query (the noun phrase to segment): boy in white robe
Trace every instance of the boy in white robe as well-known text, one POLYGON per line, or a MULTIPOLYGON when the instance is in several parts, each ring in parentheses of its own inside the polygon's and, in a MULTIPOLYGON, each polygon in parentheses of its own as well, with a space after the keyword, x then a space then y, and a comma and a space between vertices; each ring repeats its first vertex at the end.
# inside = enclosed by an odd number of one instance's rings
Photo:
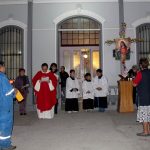
POLYGON ((91 80, 91 74, 90 73, 86 73, 85 75, 85 79, 82 84, 83 96, 83 109, 86 111, 92 110, 94 107, 94 91, 93 82, 91 80))
POLYGON ((70 77, 67 78, 66 85, 66 98, 65 107, 65 111, 67 111, 69 113, 74 112, 78 112, 79 110, 78 102, 79 92, 79 83, 77 78, 75 78, 75 70, 70 70, 70 77))
POLYGON ((97 69, 96 72, 96 78, 95 76, 93 83, 94 81, 94 94, 95 98, 94 99, 94 106, 95 108, 99 108, 100 113, 101 112, 104 112, 107 107, 107 103, 108 87, 108 82, 106 78, 107 77, 104 77, 101 69, 97 69))

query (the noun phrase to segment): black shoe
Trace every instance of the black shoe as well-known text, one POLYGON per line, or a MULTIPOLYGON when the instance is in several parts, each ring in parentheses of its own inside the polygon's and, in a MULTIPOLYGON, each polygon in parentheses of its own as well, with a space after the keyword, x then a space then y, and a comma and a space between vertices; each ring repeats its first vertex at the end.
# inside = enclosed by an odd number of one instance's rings
POLYGON ((143 133, 138 133, 135 135, 140 136, 144 136, 145 137, 150 136, 150 134, 146 134, 142 132, 143 133))
POLYGON ((12 150, 16 149, 16 146, 11 145, 11 146, 7 148, 3 148, 0 150, 12 150))
POLYGON ((27 113, 23 113, 23 115, 27 115, 27 113))
POLYGON ((20 113, 20 115, 23 115, 23 113, 20 113))

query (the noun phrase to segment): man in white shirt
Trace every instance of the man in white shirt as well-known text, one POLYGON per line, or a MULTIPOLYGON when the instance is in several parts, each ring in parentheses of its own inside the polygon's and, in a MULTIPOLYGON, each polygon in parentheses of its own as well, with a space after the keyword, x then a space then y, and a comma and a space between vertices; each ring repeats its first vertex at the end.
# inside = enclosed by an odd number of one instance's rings
POLYGON ((96 78, 95 76, 93 83, 94 81, 94 98, 95 96, 94 100, 95 98, 94 102, 94 106, 95 108, 99 108, 100 113, 101 112, 104 112, 107 107, 107 103, 108 87, 108 82, 106 78, 107 77, 104 77, 101 69, 97 69, 96 72, 96 78))

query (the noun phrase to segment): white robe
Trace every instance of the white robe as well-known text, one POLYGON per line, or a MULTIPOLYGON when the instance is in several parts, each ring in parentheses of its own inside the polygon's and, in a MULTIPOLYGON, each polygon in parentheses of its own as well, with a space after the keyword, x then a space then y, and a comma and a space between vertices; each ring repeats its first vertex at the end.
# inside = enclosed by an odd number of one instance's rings
POLYGON ((86 80, 84 81, 83 81, 82 85, 83 95, 83 99, 94 99, 94 86, 92 80, 91 82, 87 82, 86 80), (87 93, 88 90, 90 93, 87 93))
POLYGON ((42 113, 38 108, 37 110, 38 118, 41 119, 52 119, 54 116, 54 105, 51 110, 43 111, 42 113))
POLYGON ((74 79, 76 80, 73 80, 69 77, 68 76, 66 83, 66 98, 70 99, 73 98, 78 98, 79 96, 79 92, 80 94, 79 89, 79 83, 77 78, 74 79), (72 93, 70 90, 74 88, 77 88, 79 90, 75 92, 73 91, 72 93))
POLYGON ((97 97, 106 97, 108 94, 108 83, 107 79, 103 76, 102 75, 101 79, 98 79, 98 76, 96 76, 93 81, 94 87, 94 96, 97 97), (101 90, 100 91, 95 88, 98 88, 99 87, 103 89, 101 90))

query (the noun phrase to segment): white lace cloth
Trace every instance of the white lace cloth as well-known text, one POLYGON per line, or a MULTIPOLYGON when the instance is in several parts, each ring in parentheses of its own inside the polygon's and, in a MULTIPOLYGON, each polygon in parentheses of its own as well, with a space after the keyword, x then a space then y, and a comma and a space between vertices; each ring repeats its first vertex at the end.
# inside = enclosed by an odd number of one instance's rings
POLYGON ((54 116, 54 108, 53 106, 51 110, 41 112, 38 108, 37 110, 38 118, 41 119, 52 119, 54 116))

